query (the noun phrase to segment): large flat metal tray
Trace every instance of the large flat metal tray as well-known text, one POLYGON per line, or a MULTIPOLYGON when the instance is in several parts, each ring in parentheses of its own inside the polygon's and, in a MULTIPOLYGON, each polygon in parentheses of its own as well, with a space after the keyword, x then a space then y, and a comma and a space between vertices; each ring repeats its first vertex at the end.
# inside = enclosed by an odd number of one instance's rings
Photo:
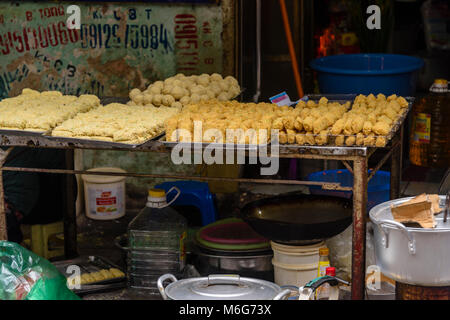
MULTIPOLYGON (((338 136, 344 136, 345 140, 349 137, 356 137, 356 135, 337 135, 327 134, 328 139, 327 143, 321 145, 317 144, 306 144, 302 145, 294 144, 280 144, 281 147, 299 146, 304 147, 312 146, 317 147, 328 147, 333 146, 341 148, 358 147, 381 147, 374 144, 366 145, 360 145, 354 144, 350 146, 346 145, 336 145, 335 141, 338 136)), ((408 102, 408 106, 406 112, 403 113, 396 121, 388 134, 384 136, 380 135, 374 135, 374 141, 379 137, 385 138, 386 143, 384 147, 386 147, 391 139, 392 139, 403 123, 411 110, 415 99, 414 97, 404 97, 408 102)), ((328 98, 330 102, 338 102, 340 103, 351 102, 350 111, 353 106, 354 99, 358 95, 307 95, 308 99, 316 102, 322 97, 328 98), (351 101, 347 99, 352 99, 351 101)), ((318 134, 310 134, 314 139, 320 135, 318 134)), ((302 134, 305 136, 307 134, 302 134)))
MULTIPOLYGON (((125 273, 121 268, 104 257, 96 256, 81 256, 74 259, 52 262, 53 265, 67 278, 73 274, 68 271, 68 266, 77 266, 82 270, 80 275, 87 273, 99 271, 103 269, 116 268, 125 273)), ((73 289, 72 291, 77 294, 83 294, 108 291, 126 287, 126 276, 117 278, 80 285, 80 289, 73 289)))

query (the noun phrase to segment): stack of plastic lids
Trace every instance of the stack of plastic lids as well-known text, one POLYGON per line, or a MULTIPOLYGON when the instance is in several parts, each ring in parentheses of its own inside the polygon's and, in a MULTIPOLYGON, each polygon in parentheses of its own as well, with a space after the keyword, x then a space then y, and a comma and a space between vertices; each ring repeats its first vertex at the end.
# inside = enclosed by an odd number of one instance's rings
POLYGON ((270 241, 257 233, 246 223, 240 219, 236 218, 228 218, 203 227, 197 232, 195 240, 200 248, 205 250, 218 251, 240 252, 251 251, 258 251, 270 249, 270 241))

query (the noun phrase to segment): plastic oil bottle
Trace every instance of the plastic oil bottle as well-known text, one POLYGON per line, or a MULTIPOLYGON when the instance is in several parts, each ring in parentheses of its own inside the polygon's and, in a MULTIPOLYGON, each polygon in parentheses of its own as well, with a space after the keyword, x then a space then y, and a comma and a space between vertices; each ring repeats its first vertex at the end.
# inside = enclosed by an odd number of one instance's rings
POLYGON ((418 166, 431 167, 448 167, 450 164, 450 132, 449 128, 450 122, 450 96, 448 88, 448 81, 443 79, 436 79, 431 87, 428 95, 421 99, 414 105, 413 112, 413 120, 410 137, 410 159, 411 163, 418 166))
POLYGON ((167 192, 177 189, 178 193, 169 204, 167 203, 165 190, 159 189, 153 189, 149 190, 148 199, 146 206, 130 223, 128 227, 128 231, 129 247, 127 259, 127 269, 128 287, 140 291, 140 293, 159 294, 156 283, 159 277, 166 273, 171 273, 179 276, 184 268, 186 259, 185 242, 187 231, 187 220, 169 205, 179 196, 180 192, 175 186, 167 192))
MULTIPOLYGON (((317 277, 321 277, 326 275, 326 269, 331 266, 330 265, 329 254, 329 249, 326 247, 324 247, 319 249, 319 260, 317 277)), ((315 294, 316 299, 320 299, 321 297, 323 288, 319 287, 316 291, 316 296, 315 294)))

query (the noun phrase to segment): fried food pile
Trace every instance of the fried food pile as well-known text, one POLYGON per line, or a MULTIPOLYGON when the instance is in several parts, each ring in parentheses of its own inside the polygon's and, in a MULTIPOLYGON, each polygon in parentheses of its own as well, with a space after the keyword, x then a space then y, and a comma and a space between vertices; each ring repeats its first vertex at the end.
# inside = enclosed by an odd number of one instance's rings
POLYGON ((151 106, 133 106, 117 103, 113 103, 97 108, 85 113, 79 113, 75 117, 64 122, 53 130, 51 134, 53 136, 106 141, 111 142, 134 144, 142 143, 154 137, 163 132, 165 120, 179 112, 178 108, 162 107, 158 108, 151 106))
POLYGON ((56 91, 49 91, 39 92, 31 89, 25 88, 19 96, 4 99, 0 101, 0 129, 35 131, 47 131, 55 127, 63 122, 79 113, 86 112, 99 106, 100 102, 99 98, 94 95, 82 95, 79 97, 68 95, 64 95, 60 92, 56 91))
POLYGON ((271 129, 279 130, 279 144, 314 145, 322 145, 333 144, 339 146, 346 145, 373 146, 382 147, 386 145, 387 136, 396 122, 407 112, 408 103, 405 98, 392 95, 387 98, 382 93, 375 96, 371 94, 367 96, 362 95, 356 96, 352 108, 350 102, 343 103, 331 102, 323 96, 317 103, 311 100, 306 102, 300 101, 295 108, 286 106, 280 107, 274 104, 262 103, 240 103, 236 101, 229 101, 225 102, 215 99, 188 105, 184 107, 182 112, 166 121, 166 140, 174 142, 206 142, 252 144, 262 143, 270 141, 271 129), (241 134, 227 141, 226 129, 240 129, 244 132, 249 129, 254 129, 258 133, 254 136, 241 134), (210 129, 218 129, 214 132, 206 135, 195 134, 195 122, 201 123, 203 133, 210 129), (259 129, 267 129, 267 136, 262 136, 259 129))
POLYGON ((232 99, 239 95, 241 91, 238 81, 233 76, 228 76, 224 78, 219 73, 186 76, 180 73, 163 81, 157 81, 148 86, 146 90, 142 92, 137 88, 132 89, 129 94, 130 101, 128 105, 146 105, 158 107, 162 106, 179 108, 192 103, 194 104, 203 101, 214 99, 221 101, 227 101, 232 99))
POLYGON ((368 96, 360 95, 356 97, 351 110, 335 123, 331 129, 331 134, 335 136, 335 146, 348 145, 346 146, 358 145, 384 147, 387 143, 386 138, 393 126, 399 119, 403 115, 407 112, 408 103, 405 98, 394 95, 387 97, 383 94, 379 94, 375 97, 372 93, 368 96))
POLYGON ((343 104, 336 102, 329 102, 327 98, 323 97, 316 103, 310 99, 308 102, 300 101, 295 108, 288 111, 281 117, 276 119, 273 124, 273 128, 280 130, 279 142, 282 144, 315 145, 324 145, 328 143, 329 135, 329 131, 336 121, 342 118, 345 114, 350 106, 350 101, 343 104))
MULTIPOLYGON (((79 280, 79 284, 83 285, 107 280, 111 279, 124 277, 125 275, 122 271, 116 268, 111 268, 109 269, 103 269, 99 271, 95 272, 87 273, 82 274, 79 280)), ((68 286, 73 286, 77 284, 76 278, 68 278, 67 281, 68 286)))
POLYGON ((250 144, 267 143, 270 139, 270 131, 273 121, 289 112, 293 108, 285 107, 278 107, 277 105, 268 103, 242 103, 235 101, 227 101, 209 100, 186 106, 181 113, 171 118, 166 121, 166 140, 173 142, 205 142, 250 144), (227 128, 231 134, 227 136, 227 128), (253 134, 249 131, 247 129, 253 129, 253 134), (202 132, 194 132, 199 129, 202 132))

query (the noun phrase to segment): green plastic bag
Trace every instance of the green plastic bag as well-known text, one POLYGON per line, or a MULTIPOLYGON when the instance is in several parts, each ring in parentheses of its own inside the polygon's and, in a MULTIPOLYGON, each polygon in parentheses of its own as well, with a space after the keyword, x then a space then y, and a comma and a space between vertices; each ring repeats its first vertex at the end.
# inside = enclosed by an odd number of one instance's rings
POLYGON ((5 241, 0 241, 0 300, 79 300, 80 298, 76 295, 67 287, 66 278, 47 260, 27 250, 16 243, 5 241))

